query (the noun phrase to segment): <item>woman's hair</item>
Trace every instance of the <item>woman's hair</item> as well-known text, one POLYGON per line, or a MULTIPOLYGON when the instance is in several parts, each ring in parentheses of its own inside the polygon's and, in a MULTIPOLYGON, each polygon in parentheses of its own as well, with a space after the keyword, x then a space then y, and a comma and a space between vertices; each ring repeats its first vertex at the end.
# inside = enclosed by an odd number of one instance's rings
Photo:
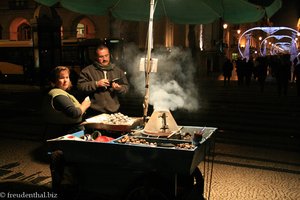
MULTIPOLYGON (((55 85, 59 78, 61 70, 62 71, 67 71, 70 76, 70 69, 68 67, 64 66, 58 66, 56 67, 51 71, 49 79, 52 85, 55 85)), ((70 82, 70 88, 72 85, 71 80, 70 82)))

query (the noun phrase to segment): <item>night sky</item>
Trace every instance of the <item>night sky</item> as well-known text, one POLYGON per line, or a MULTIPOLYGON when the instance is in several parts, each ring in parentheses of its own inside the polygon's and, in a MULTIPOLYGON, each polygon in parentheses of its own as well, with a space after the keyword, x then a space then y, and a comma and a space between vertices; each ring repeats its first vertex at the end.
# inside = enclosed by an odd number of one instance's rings
MULTIPOLYGON (((296 29, 297 22, 300 17, 300 0, 282 0, 282 5, 281 9, 274 14, 270 19, 270 20, 273 24, 273 26, 284 26, 296 29)), ((266 7, 270 5, 274 0, 249 0, 249 2, 266 7)))
POLYGON ((282 0, 282 6, 280 10, 273 15, 270 19, 270 20, 273 24, 273 26, 284 26, 296 29, 296 27, 298 20, 300 16, 300 1, 298 0, 282 0))

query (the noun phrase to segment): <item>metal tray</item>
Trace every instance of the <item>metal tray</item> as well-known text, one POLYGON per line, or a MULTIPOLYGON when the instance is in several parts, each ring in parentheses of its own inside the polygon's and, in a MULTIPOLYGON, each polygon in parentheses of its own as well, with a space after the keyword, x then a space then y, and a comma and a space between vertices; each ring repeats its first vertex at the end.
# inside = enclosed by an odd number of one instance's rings
MULTIPOLYGON (((187 174, 191 174, 198 165, 204 158, 206 151, 206 142, 212 135, 216 128, 211 128, 207 127, 201 142, 196 146, 189 149, 173 147, 161 145, 156 146, 120 143, 117 141, 124 137, 131 136, 130 134, 124 135, 110 142, 105 143, 80 140, 75 138, 79 138, 84 132, 79 132, 72 134, 75 139, 71 139, 67 137, 62 137, 49 140, 47 142, 49 146, 50 150, 61 149, 64 153, 66 162, 81 163, 92 163, 100 166, 103 165, 110 165, 116 167, 138 170, 149 171, 156 171, 178 173, 187 174)), ((192 144, 192 141, 181 140, 161 138, 153 138, 136 136, 152 142, 156 142, 162 144, 176 144, 185 143, 192 144)), ((198 130, 202 127, 185 127, 182 130, 193 132, 194 130, 198 130)))
POLYGON ((133 129, 138 126, 140 126, 143 124, 143 120, 142 117, 128 117, 128 119, 129 119, 127 123, 117 123, 115 124, 111 123, 107 123, 107 121, 105 119, 110 115, 106 114, 102 114, 90 118, 81 124, 83 125, 87 128, 94 129, 102 130, 115 131, 129 132, 133 129))

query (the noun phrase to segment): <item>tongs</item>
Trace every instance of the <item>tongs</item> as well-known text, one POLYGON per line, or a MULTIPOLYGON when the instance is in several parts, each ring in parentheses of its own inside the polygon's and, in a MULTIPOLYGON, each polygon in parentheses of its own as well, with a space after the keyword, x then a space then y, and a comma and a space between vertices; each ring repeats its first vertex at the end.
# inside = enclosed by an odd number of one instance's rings
POLYGON ((179 131, 184 127, 180 127, 178 130, 174 131, 166 137, 168 138, 166 139, 169 139, 174 135, 178 133, 179 133, 179 131))
POLYGON ((122 78, 116 78, 110 81, 110 85, 115 82, 116 83, 120 84, 121 82, 122 84, 122 78))

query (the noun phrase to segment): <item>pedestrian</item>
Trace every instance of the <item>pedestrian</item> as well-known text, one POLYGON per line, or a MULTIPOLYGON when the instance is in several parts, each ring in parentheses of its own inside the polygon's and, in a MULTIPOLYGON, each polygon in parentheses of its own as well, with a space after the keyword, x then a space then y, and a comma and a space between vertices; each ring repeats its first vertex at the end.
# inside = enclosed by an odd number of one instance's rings
POLYGON ((226 82, 228 86, 230 83, 231 75, 232 77, 233 64, 229 58, 226 58, 226 59, 223 65, 223 70, 224 82, 224 86, 226 86, 226 82))
POLYGON ((244 84, 244 76, 245 72, 243 71, 245 71, 246 59, 244 59, 238 58, 236 62, 236 71, 237 75, 238 83, 239 86, 244 84))
POLYGON ((292 78, 291 82, 293 83, 296 82, 296 76, 295 71, 297 63, 298 65, 299 60, 298 56, 299 58, 299 55, 295 57, 293 61, 291 72, 292 72, 292 78))
POLYGON ((282 94, 283 93, 286 97, 288 88, 288 83, 290 79, 291 75, 291 67, 292 63, 290 60, 290 55, 288 54, 282 54, 284 55, 280 55, 279 58, 278 62, 277 71, 275 72, 276 76, 277 86, 278 95, 281 96, 282 94))
POLYGON ((264 90, 265 82, 267 75, 268 67, 267 58, 265 57, 259 57, 256 59, 257 65, 257 79, 260 87, 260 91, 263 92, 264 90))
POLYGON ((297 62, 294 69, 294 72, 296 80, 297 94, 297 96, 300 96, 300 53, 297 57, 297 62))
POLYGON ((119 95, 127 93, 129 89, 128 79, 127 81, 126 75, 122 69, 110 62, 110 52, 107 46, 103 45, 99 45, 96 50, 96 57, 94 62, 83 69, 80 72, 77 86, 79 91, 89 96, 91 100, 91 109, 88 110, 87 116, 91 116, 98 115, 102 113, 114 113, 118 111, 120 107, 119 99, 119 95))
POLYGON ((254 64, 253 57, 250 57, 248 61, 246 62, 245 69, 245 80, 246 86, 250 86, 253 72, 254 70, 254 64))

